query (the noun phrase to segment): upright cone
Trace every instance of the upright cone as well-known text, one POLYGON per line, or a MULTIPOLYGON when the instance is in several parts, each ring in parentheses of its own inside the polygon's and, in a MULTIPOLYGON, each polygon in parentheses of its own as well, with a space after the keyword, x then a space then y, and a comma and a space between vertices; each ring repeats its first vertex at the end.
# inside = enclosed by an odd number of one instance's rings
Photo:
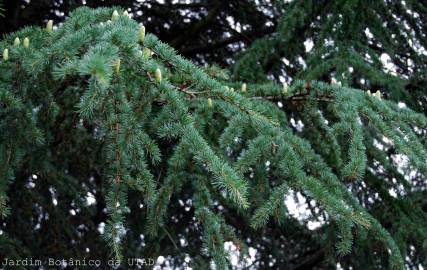
POLYGON ((46 27, 46 31, 49 33, 52 33, 53 31, 53 20, 49 20, 47 23, 46 27))
POLYGON ((23 42, 23 46, 26 48, 29 48, 30 41, 28 37, 25 37, 23 42))
POLYGON ((145 36, 145 26, 141 26, 139 32, 139 40, 142 44, 144 42, 145 36))
POLYGON ((147 59, 151 57, 151 50, 147 48, 144 48, 143 51, 143 58, 147 59))
POLYGON ((119 15, 120 14, 116 11, 118 10, 114 10, 112 14, 111 20, 114 21, 116 21, 118 19, 119 15))
POLYGON ((162 79, 162 74, 160 69, 158 69, 160 68, 156 69, 155 73, 155 77, 156 81, 160 83, 162 79))
POLYGON ((19 46, 20 45, 20 41, 19 37, 16 37, 14 41, 14 46, 19 46))
POLYGON ((119 59, 115 62, 114 69, 116 74, 118 74, 120 72, 120 68, 121 60, 119 59))
POLYGON ((4 49, 3 54, 3 59, 4 61, 8 61, 9 57, 9 53, 8 49, 4 49))
POLYGON ((285 82, 283 82, 282 92, 285 96, 288 92, 288 84, 285 82))

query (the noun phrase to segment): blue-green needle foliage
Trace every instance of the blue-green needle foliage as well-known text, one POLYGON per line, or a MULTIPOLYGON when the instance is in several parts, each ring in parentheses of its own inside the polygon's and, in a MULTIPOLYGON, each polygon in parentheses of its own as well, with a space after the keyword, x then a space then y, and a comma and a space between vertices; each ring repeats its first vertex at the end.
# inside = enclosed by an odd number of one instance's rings
POLYGON ((426 254, 427 218, 425 211, 414 202, 411 207, 411 196, 424 188, 427 175, 426 117, 375 95, 339 85, 313 81, 295 81, 289 88, 275 83, 247 84, 247 90, 240 92, 241 83, 209 75, 149 33, 141 43, 140 26, 126 15, 120 15, 110 21, 113 10, 81 8, 72 13, 65 23, 53 31, 30 27, 8 36, 0 44, 0 50, 9 49, 0 64, 0 213, 7 221, 8 209, 8 187, 15 178, 36 172, 45 178, 66 179, 63 170, 74 170, 49 162, 53 157, 67 159, 78 153, 79 143, 88 147, 85 167, 101 164, 102 192, 108 217, 103 235, 116 259, 123 259, 123 248, 130 239, 125 239, 134 229, 126 220, 137 212, 129 198, 130 192, 136 192, 143 202, 145 213, 139 223, 144 224, 143 233, 160 241, 168 230, 168 209, 172 197, 181 193, 184 188, 192 202, 194 219, 199 223, 195 232, 202 239, 201 258, 214 263, 218 269, 228 269, 230 265, 224 242, 242 243, 234 224, 223 214, 231 211, 255 231, 271 226, 286 227, 291 218, 284 202, 287 194, 297 190, 317 204, 322 213, 327 215, 328 222, 324 226, 336 227, 335 245, 339 255, 351 253, 354 242, 367 250, 374 245, 389 257, 389 262, 379 261, 393 269, 402 269, 409 245, 415 246, 419 254, 426 254), (361 204, 354 190, 365 188, 368 180, 382 195, 392 188, 403 187, 398 200, 386 195, 382 196, 397 217, 390 220, 386 230, 367 205, 361 204), (397 164, 386 155, 386 151, 406 157, 408 164, 397 164), (304 125, 298 128, 285 111, 293 108, 304 125), (15 36, 30 38, 30 46, 12 46, 15 36), (422 185, 414 185, 404 177, 409 174, 417 175, 422 185), (381 174, 386 171, 393 173, 393 182, 381 174), (61 141, 66 141, 69 147, 59 148, 61 141))

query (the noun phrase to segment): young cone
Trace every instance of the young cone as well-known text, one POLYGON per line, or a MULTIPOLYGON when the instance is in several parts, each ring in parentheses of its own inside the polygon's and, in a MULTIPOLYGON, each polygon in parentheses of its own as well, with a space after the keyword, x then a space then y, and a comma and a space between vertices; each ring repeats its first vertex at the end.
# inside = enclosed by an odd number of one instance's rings
POLYGON ((28 37, 25 37, 23 43, 24 48, 29 48, 30 41, 28 37))
POLYGON ((145 26, 141 26, 140 30, 139 31, 139 40, 142 44, 144 42, 145 36, 145 26))
POLYGON ((288 84, 285 82, 283 82, 282 92, 285 96, 288 92, 288 84))
POLYGON ((117 75, 120 71, 120 68, 121 60, 119 59, 115 62, 114 66, 114 70, 117 75))
POLYGON ((148 59, 150 56, 151 58, 151 53, 152 53, 150 49, 146 48, 144 48, 143 51, 143 58, 148 59))
POLYGON ((46 31, 49 33, 52 33, 53 31, 53 20, 49 20, 47 23, 46 27, 46 31))
POLYGON ((160 68, 156 69, 155 73, 155 77, 156 81, 160 83, 162 79, 162 74, 160 69, 158 69, 160 68))
POLYGON ((8 61, 9 57, 8 49, 4 49, 3 54, 3 59, 4 61, 8 61))
POLYGON ((114 12, 112 14, 111 20, 114 21, 116 21, 118 19, 119 15, 120 14, 116 11, 118 10, 114 10, 114 12))
POLYGON ((14 46, 19 46, 20 45, 20 41, 19 37, 16 37, 14 41, 14 46))

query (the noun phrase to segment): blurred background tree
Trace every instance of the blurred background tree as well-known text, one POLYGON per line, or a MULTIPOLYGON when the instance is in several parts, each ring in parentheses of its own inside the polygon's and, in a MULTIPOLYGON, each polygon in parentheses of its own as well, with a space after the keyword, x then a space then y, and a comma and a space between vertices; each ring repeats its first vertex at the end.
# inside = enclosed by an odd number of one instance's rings
MULTIPOLYGON (((422 113, 427 114, 427 68, 427 2, 414 0, 399 1, 389 0, 368 1, 356 0, 314 0, 302 1, 246 0, 224 1, 219 0, 189 1, 171 0, 155 1, 105 0, 69 1, 29 0, 19 1, 5 0, 3 6, 4 17, 0 17, 0 34, 5 35, 27 25, 44 25, 50 18, 57 24, 65 20, 69 12, 80 6, 98 7, 103 6, 119 6, 127 10, 135 20, 145 25, 147 30, 175 48, 180 53, 201 65, 218 65, 206 69, 216 74, 218 67, 224 70, 224 76, 237 80, 255 83, 266 83, 272 80, 290 83, 298 79, 308 80, 335 81, 343 85, 373 91, 379 90, 389 99, 422 113)), ((225 218, 247 238, 247 244, 256 242, 256 255, 254 265, 260 269, 334 269, 337 263, 331 259, 334 252, 334 244, 325 244, 325 236, 332 235, 333 227, 323 226, 314 228, 307 225, 317 218, 322 217, 317 206, 300 194, 294 194, 294 200, 308 209, 309 218, 290 219, 286 227, 279 227, 275 224, 268 224, 261 235, 254 235, 248 224, 239 221, 233 212, 224 212, 225 218)), ((76 193, 95 202, 96 209, 74 206, 69 209, 74 213, 71 221, 75 227, 85 224, 80 231, 61 232, 58 220, 65 223, 69 218, 54 216, 55 210, 47 208, 52 216, 43 220, 42 231, 34 232, 31 224, 14 225, 22 221, 19 215, 12 217, 3 229, 21 241, 22 245, 3 239, 2 245, 16 245, 16 252, 23 254, 28 251, 24 247, 43 254, 64 255, 63 251, 69 249, 69 256, 82 255, 87 248, 94 258, 104 256, 108 253, 95 236, 100 226, 106 219, 104 198, 97 191, 100 186, 100 176, 98 171, 80 171, 81 176, 93 175, 93 179, 85 183, 85 188, 76 193), (49 240, 52 245, 43 245, 49 240), (32 241, 33 234, 38 241, 32 241)), ((168 221, 179 235, 165 231, 161 232, 161 241, 157 243, 147 243, 146 254, 162 254, 169 257, 169 262, 176 266, 185 262, 186 253, 197 261, 199 250, 191 248, 200 241, 191 237, 192 232, 185 229, 194 215, 185 208, 192 207, 184 188, 182 194, 174 194, 168 212, 182 222, 168 221), (195 242, 180 243, 173 240, 181 237, 195 242)), ((386 189, 378 193, 378 175, 368 171, 366 180, 352 186, 352 191, 374 216, 380 220, 385 228, 409 243, 405 252, 409 258, 407 262, 408 269, 416 269, 425 263, 426 255, 419 251, 427 242, 421 242, 411 234, 397 230, 402 224, 390 224, 386 213, 393 213, 395 205, 378 203, 393 199, 386 189)), ((22 182, 16 181, 10 190, 11 208, 21 215, 44 210, 40 205, 51 203, 42 201, 51 196, 50 186, 37 186, 38 193, 28 193, 32 200, 22 200, 22 182)), ((409 217, 410 221, 401 219, 403 224, 425 224, 427 207, 426 180, 421 173, 410 177, 412 185, 420 187, 413 195, 419 206, 420 215, 409 217)), ((371 266, 367 262, 358 259, 364 256, 377 263, 375 267, 381 269, 382 260, 374 258, 378 247, 374 245, 354 250, 354 255, 338 258, 342 268, 362 269, 371 266)), ((306 123, 301 111, 290 106, 282 108, 294 123, 306 123)), ((382 172, 382 168, 376 161, 377 152, 368 153, 368 165, 374 172, 382 172)), ((396 174, 384 172, 381 178, 393 183, 396 174)), ((391 147, 385 153, 385 159, 393 159, 396 150, 391 147)), ((139 242, 130 242, 126 250, 139 249, 139 242)), ((62 207, 73 205, 73 198, 66 197, 62 207)), ((86 149, 87 161, 92 160, 93 149, 86 149)), ((136 224, 144 217, 133 216, 130 223, 136 224)), ((400 201, 398 206, 404 209, 411 206, 400 201)), ((86 162, 82 159, 71 163, 86 162)), ((138 238, 139 234, 128 237, 138 238)))

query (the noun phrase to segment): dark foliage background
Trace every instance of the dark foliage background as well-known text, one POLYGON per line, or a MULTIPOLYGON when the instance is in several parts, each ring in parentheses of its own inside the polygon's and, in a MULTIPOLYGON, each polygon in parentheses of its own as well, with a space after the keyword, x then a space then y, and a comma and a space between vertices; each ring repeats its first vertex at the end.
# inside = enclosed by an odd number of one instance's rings
MULTIPOLYGON (((214 64, 225 69, 227 74, 235 80, 263 83, 273 80, 290 82, 297 79, 329 81, 334 78, 349 86, 366 90, 380 90, 388 99, 399 102, 418 112, 427 114, 427 68, 427 2, 414 0, 401 1, 315 0, 302 1, 248 0, 137 1, 123 0, 52 1, 46 0, 3 0, 4 17, 0 17, 0 35, 6 35, 28 25, 44 26, 49 19, 59 25, 74 8, 85 5, 90 7, 115 6, 126 8, 135 20, 144 24, 147 30, 175 48, 178 52, 201 65, 214 64)), ((105 203, 101 192, 92 192, 97 204, 85 208, 85 200, 75 200, 87 191, 100 189, 102 176, 95 168, 103 167, 96 158, 99 145, 82 136, 74 129, 56 139, 59 151, 68 151, 67 146, 73 139, 92 146, 80 151, 78 155, 63 157, 64 167, 75 166, 73 178, 88 179, 84 191, 76 191, 76 197, 70 197, 67 185, 56 191, 61 195, 60 206, 79 210, 73 217, 65 216, 52 206, 50 184, 44 181, 33 190, 23 189, 33 168, 21 171, 10 188, 12 214, 2 226, 2 230, 15 237, 18 242, 2 239, 2 245, 22 256, 42 257, 48 254, 54 257, 81 257, 88 248, 91 258, 108 258, 109 252, 97 235, 99 224, 106 221, 105 203), (35 231, 34 226, 41 215, 45 217, 47 212, 50 216, 40 221, 41 229, 35 231), (31 222, 22 218, 31 216, 31 222)), ((334 227, 322 226, 318 232, 310 230, 295 219, 287 219, 287 226, 279 227, 271 223, 259 234, 254 234, 249 225, 242 222, 233 210, 225 209, 224 214, 227 220, 253 243, 257 243, 258 253, 256 264, 258 269, 335 269, 335 265, 334 227)), ((200 239, 191 237, 193 228, 188 229, 194 214, 183 207, 190 198, 184 186, 182 193, 174 195, 168 212, 181 221, 169 220, 167 225, 174 228, 174 238, 182 237, 193 241, 177 249, 168 231, 162 231, 159 243, 146 243, 143 254, 147 257, 155 257, 161 254, 169 255, 174 268, 185 263, 185 253, 198 260, 200 239)), ((373 269, 383 269, 385 253, 373 244, 338 259, 344 268, 363 269, 375 265, 373 269)), ((414 218, 420 224, 426 224, 425 214, 427 210, 426 181, 423 175, 417 175, 412 180, 415 186, 422 187, 413 196, 419 206, 420 216, 414 218)), ((389 221, 393 208, 386 204, 372 206, 370 212, 381 221, 386 229, 396 233, 398 226, 389 221)), ((367 205, 377 195, 376 190, 379 185, 377 175, 367 174, 367 188, 370 192, 359 192, 356 185, 353 193, 367 205)), ((407 269, 420 269, 419 265, 426 265, 425 254, 408 250, 407 269)), ((427 244, 409 233, 404 240, 417 248, 427 244)), ((296 122, 303 118, 295 108, 283 108, 296 122)), ((134 215, 128 221, 142 231, 143 224, 137 225, 145 217, 134 215)), ((127 252, 134 255, 133 250, 140 250, 139 242, 128 241, 127 252)), ((136 208, 139 203, 138 195, 130 194, 128 203, 136 208)), ((368 162, 373 170, 381 170, 371 155, 368 162)), ((391 181, 396 175, 384 173, 381 177, 391 181)), ((141 235, 128 233, 128 239, 138 239, 141 235)), ((401 201, 401 208, 410 208, 410 204, 401 201)), ((309 205, 309 211, 316 213, 316 205, 309 205)), ((379 196, 390 199, 385 189, 379 196)), ((386 155, 390 157, 395 153, 392 148, 386 155)), ((66 180, 67 176, 62 175, 56 176, 66 180)), ((161 149, 168 149, 169 145, 163 145, 161 149)))

